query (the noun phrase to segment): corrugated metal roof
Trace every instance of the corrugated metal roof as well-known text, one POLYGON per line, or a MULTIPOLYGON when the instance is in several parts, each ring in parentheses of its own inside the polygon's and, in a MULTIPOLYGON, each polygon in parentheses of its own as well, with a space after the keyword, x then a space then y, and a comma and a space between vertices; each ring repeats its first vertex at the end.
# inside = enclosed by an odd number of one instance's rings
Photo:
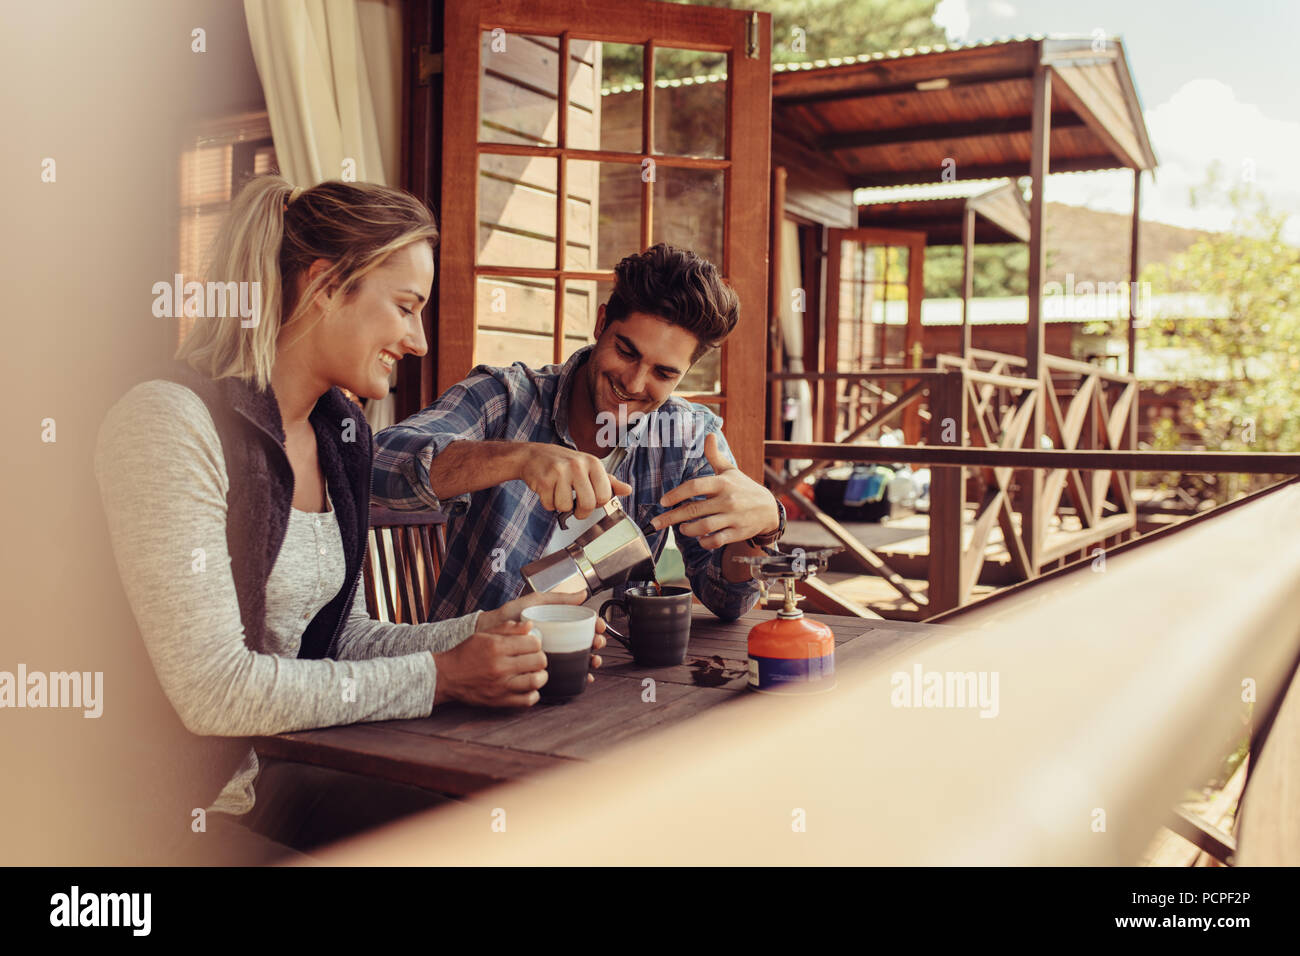
POLYGON ((773 72, 794 72, 830 68, 857 63, 864 63, 876 60, 892 60, 915 56, 975 48, 1026 42, 1036 42, 1046 39, 1092 39, 1081 35, 1065 35, 1024 34, 948 44, 923 45, 918 47, 887 51, 876 51, 853 56, 828 58, 804 62, 777 63, 773 65, 773 72))
POLYGON ((976 180, 963 180, 909 186, 867 187, 855 189, 853 198, 858 206, 902 202, 919 202, 948 199, 969 198, 980 195, 1006 184, 1006 177, 976 180))
MULTIPOLYGON (((773 73, 794 72, 828 68, 857 63, 864 63, 876 60, 891 60, 921 55, 1023 42, 1036 42, 1046 39, 1092 39, 1084 36, 1031 34, 986 39, 962 43, 927 45, 888 51, 877 51, 844 57, 836 57, 803 62, 773 63, 773 73)), ((725 81, 728 75, 723 72, 668 80, 656 80, 656 88, 696 85, 725 81)), ((641 91, 645 88, 643 81, 601 88, 602 96, 641 91)))

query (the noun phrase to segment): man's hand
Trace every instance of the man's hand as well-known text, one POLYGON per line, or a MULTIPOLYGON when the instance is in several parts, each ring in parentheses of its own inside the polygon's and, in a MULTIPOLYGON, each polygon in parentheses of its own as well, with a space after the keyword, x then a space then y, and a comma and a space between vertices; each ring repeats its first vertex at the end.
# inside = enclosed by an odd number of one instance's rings
POLYGON ((666 493, 660 500, 661 505, 672 509, 656 517, 652 523, 657 530, 681 522, 679 532, 697 538, 702 547, 711 550, 736 542, 745 542, 752 537, 776 531, 780 523, 780 515, 776 500, 767 489, 750 478, 723 455, 718 447, 715 432, 706 436, 705 455, 716 474, 693 479, 666 493), (697 496, 704 496, 702 501, 686 501, 697 496))
POLYGON ((616 496, 631 494, 631 486, 608 475, 600 461, 595 456, 560 445, 541 443, 528 443, 521 449, 523 456, 519 476, 540 498, 542 505, 549 510, 563 512, 573 510, 576 518, 585 519, 598 507, 602 506, 616 496))
MULTIPOLYGON (((545 592, 524 595, 509 602, 496 610, 481 613, 476 624, 476 630, 494 632, 513 626, 519 622, 522 611, 529 607, 546 604, 582 605, 586 599, 586 594, 545 592)), ((595 624, 595 634, 591 664, 592 669, 600 667, 603 662, 601 657, 593 652, 604 648, 607 643, 604 633, 606 626, 604 619, 597 617, 595 624)), ((588 673, 588 683, 594 681, 594 677, 588 673)))

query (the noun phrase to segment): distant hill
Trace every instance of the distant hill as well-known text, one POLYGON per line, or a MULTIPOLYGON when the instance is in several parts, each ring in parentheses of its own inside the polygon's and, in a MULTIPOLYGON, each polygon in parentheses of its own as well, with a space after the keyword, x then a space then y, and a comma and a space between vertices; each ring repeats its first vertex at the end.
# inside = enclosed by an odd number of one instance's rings
MULTIPOLYGON (((1120 282, 1127 281, 1129 273, 1130 218, 1127 214, 1104 212, 1057 203, 1046 203, 1048 263, 1047 281, 1065 282, 1066 273, 1073 273, 1076 282, 1089 281, 1120 282)), ((1140 269, 1150 263, 1169 261, 1209 233, 1145 220, 1141 224, 1139 256, 1140 269)))

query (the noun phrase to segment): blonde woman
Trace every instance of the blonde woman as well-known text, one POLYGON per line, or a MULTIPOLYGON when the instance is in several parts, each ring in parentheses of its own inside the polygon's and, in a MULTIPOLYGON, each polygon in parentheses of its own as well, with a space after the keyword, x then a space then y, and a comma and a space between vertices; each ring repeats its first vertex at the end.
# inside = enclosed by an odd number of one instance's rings
POLYGON ((423 202, 400 190, 361 183, 326 182, 302 191, 277 177, 260 177, 241 190, 216 242, 209 274, 222 282, 257 283, 238 290, 261 307, 253 319, 201 317, 165 373, 129 391, 109 412, 100 432, 95 465, 119 572, 159 683, 179 721, 170 737, 185 753, 165 755, 163 794, 151 806, 160 837, 153 858, 255 863, 309 848, 440 801, 437 795, 303 766, 259 760, 247 737, 359 722, 427 716, 442 700, 521 709, 533 705, 546 678, 540 643, 517 619, 522 608, 539 601, 577 603, 580 597, 530 596, 494 610, 424 625, 393 625, 369 620, 359 591, 368 525, 372 444, 365 417, 340 389, 373 399, 387 395, 390 369, 403 356, 427 351, 419 313, 432 287, 437 226, 423 202))

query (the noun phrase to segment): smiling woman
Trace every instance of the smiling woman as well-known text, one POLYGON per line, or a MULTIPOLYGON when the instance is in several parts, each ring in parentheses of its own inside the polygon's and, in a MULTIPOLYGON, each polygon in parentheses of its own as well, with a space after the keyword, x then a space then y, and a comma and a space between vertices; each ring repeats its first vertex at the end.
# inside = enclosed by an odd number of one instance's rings
POLYGON ((300 192, 279 177, 262 177, 243 188, 217 238, 209 277, 218 282, 259 282, 263 293, 260 321, 200 320, 178 351, 179 362, 128 392, 110 411, 100 431, 95 464, 119 573, 175 725, 162 729, 153 768, 141 776, 166 799, 149 810, 165 861, 256 862, 303 850, 442 801, 437 795, 328 771, 260 761, 248 738, 363 721, 424 717, 442 700, 527 708, 547 679, 540 643, 516 618, 534 603, 577 603, 561 596, 534 596, 500 608, 420 625, 371 621, 358 594, 367 538, 373 447, 362 410, 343 393, 381 398, 395 362, 426 351, 419 311, 432 287, 437 226, 426 206, 407 192, 371 184, 327 182, 300 192))

